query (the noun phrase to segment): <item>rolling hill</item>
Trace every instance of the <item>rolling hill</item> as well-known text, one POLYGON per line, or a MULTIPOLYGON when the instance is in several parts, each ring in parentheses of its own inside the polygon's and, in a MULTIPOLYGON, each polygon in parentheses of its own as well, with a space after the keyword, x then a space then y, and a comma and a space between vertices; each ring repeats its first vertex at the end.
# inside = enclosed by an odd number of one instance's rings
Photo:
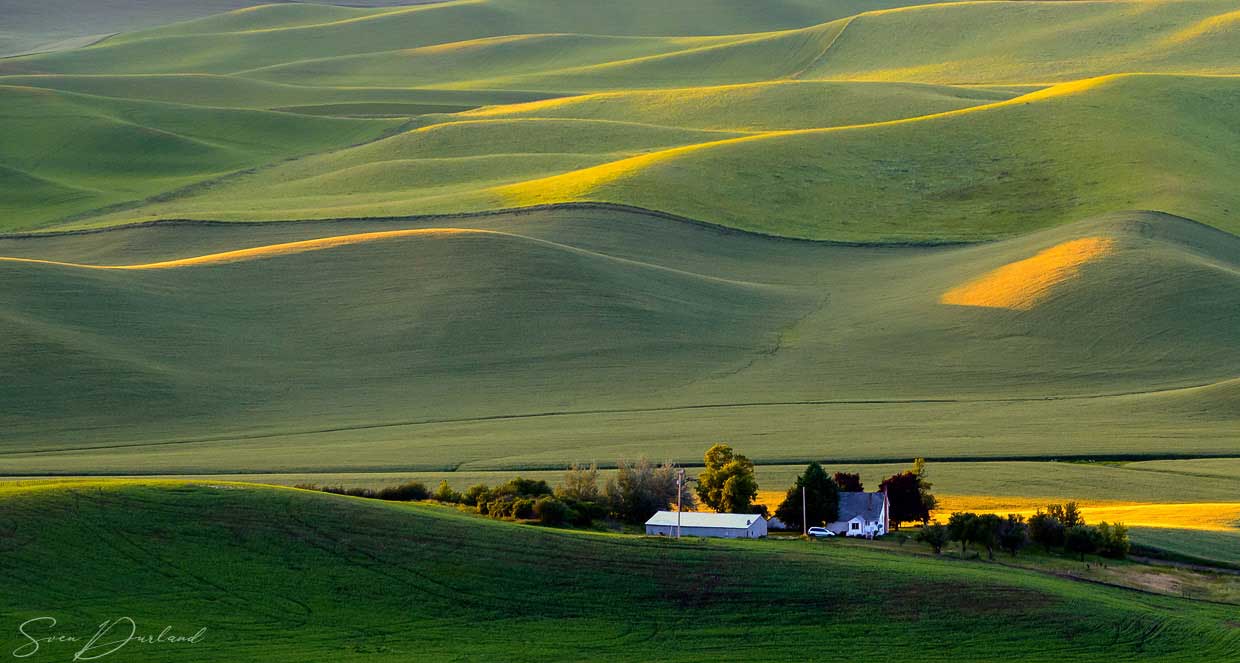
MULTIPOLYGON (((638 206, 774 235, 861 242, 968 241, 1009 237, 1109 212, 1154 208, 1234 232, 1238 204, 1225 173, 1235 168, 1237 74, 1232 56, 1236 8, 1230 1, 1138 2, 963 2, 908 6, 786 0, 757 10, 733 0, 709 0, 629 6, 545 0, 467 0, 369 9, 278 3, 120 35, 94 47, 0 60, 0 84, 200 107, 296 112, 318 116, 413 116, 408 133, 354 150, 341 143, 318 145, 313 157, 283 164, 273 154, 236 170, 213 171, 205 187, 157 186, 143 178, 97 184, 44 175, 0 155, 0 167, 18 171, 54 203, 6 225, 15 230, 52 224, 68 227, 102 226, 148 219, 281 220, 471 212, 569 202, 604 202, 638 206), (446 154, 428 153, 421 141, 435 135, 476 147, 461 161, 454 142, 446 154), (63 202, 85 197, 84 189, 127 204, 123 208, 63 202)), ((52 142, 54 131, 37 127, 34 139, 52 142)), ((143 153, 127 146, 122 155, 132 161, 143 153)))
MULTIPOLYGON (((144 633, 167 625, 182 636, 207 628, 201 643, 161 647, 131 643, 124 652, 127 660, 143 661, 190 653, 200 662, 258 656, 272 662, 322 656, 341 661, 414 655, 436 659, 498 657, 514 661, 587 656, 592 660, 696 660, 725 651, 757 660, 785 660, 803 655, 808 642, 828 642, 877 661, 915 656, 928 661, 951 661, 981 650, 1011 661, 1098 660, 1129 657, 1152 661, 1226 660, 1240 652, 1233 608, 1105 587, 992 564, 961 563, 861 548, 792 542, 672 542, 594 533, 565 532, 479 519, 445 508, 399 505, 242 484, 92 483, 0 488, 0 547, 6 559, 1 617, 16 624, 55 610, 60 632, 94 631, 105 614, 130 616, 144 633), (99 541, 89 556, 80 554, 82 540, 99 541), (870 631, 878 622, 888 626, 881 638, 870 631)), ((68 643, 45 643, 43 654, 73 653, 68 643)), ((27 642, 6 632, 2 643, 9 651, 27 642)))
POLYGON ((89 227, 150 218, 265 219, 367 217, 470 211, 583 201, 632 204, 768 234, 849 241, 926 242, 1007 237, 1114 210, 1155 208, 1232 230, 1240 203, 1227 179, 1240 130, 1222 110, 1239 104, 1240 79, 1227 77, 1131 75, 1065 84, 1018 96, 992 90, 865 83, 788 83, 679 91, 662 99, 647 92, 592 95, 471 111, 369 145, 327 153, 266 169, 198 192, 78 222, 89 227), (448 157, 483 156, 485 163, 463 165, 448 157), (576 156, 550 157, 570 144, 576 156), (839 112, 824 102, 841 99, 839 112))
POLYGON ((369 141, 400 125, 400 120, 323 118, 262 111, 190 106, 161 102, 123 100, 35 87, 0 85, 0 119, 9 134, 0 146, 0 178, 22 195, 0 199, 0 229, 34 228, 60 217, 131 201, 284 158, 369 141))
MULTIPOLYGON (((394 504, 242 482, 378 485, 413 478, 463 487, 522 475, 556 481, 569 463, 649 458, 696 466, 711 443, 728 442, 757 462, 764 501, 777 500, 810 459, 862 475, 868 487, 926 457, 942 509, 1010 513, 1077 498, 1090 518, 1129 521, 1134 543, 1183 562, 1240 565, 1240 188, 1240 0, 977 0, 921 4, 898 0, 497 0, 293 2, 0 0, 0 485, 0 621, 16 624, 53 613, 64 632, 93 631, 101 619, 132 615, 142 630, 207 631, 208 646, 130 646, 124 660, 490 660, 790 660, 841 652, 859 660, 1228 661, 1240 656, 1234 586, 1197 569, 1050 559, 988 563, 930 557, 906 542, 668 541, 495 522, 442 506, 394 504)), ((73 657, 68 643, 44 641, 44 655, 73 657)), ((24 641, 7 627, 0 646, 14 652, 24 641)))
POLYGON ((1035 457, 1234 452, 1236 419, 1230 396, 1237 356, 1240 244, 1233 236, 1184 219, 1149 213, 1105 216, 999 243, 950 247, 863 248, 755 236, 632 210, 587 206, 471 217, 291 224, 171 224, 0 241, 6 292, 0 305, 10 408, 4 420, 4 464, 8 473, 114 472, 140 461, 147 472, 198 472, 539 467, 646 452, 692 461, 709 439, 762 440, 750 453, 764 463, 808 458, 1035 457), (878 411, 903 412, 910 422, 894 437, 878 411))

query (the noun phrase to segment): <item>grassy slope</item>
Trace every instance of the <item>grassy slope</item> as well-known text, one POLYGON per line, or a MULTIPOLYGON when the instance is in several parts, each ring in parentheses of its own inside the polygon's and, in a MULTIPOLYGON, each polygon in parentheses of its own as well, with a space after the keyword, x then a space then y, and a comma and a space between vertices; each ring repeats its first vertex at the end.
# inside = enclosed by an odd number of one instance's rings
POLYGON ((0 15, 6 18, 0 30, 0 57, 26 52, 54 49, 57 43, 76 38, 97 38, 113 33, 180 21, 257 4, 254 0, 100 0, 84 3, 72 0, 49 0, 33 4, 22 0, 1 0, 0 15))
POLYGON ((1234 382, 1237 240, 1195 223, 1150 214, 1108 217, 998 244, 950 249, 863 249, 759 238, 634 213, 571 209, 477 218, 386 223, 160 227, 2 242, 4 254, 101 264, 145 262, 366 230, 453 225, 514 233, 414 236, 242 262, 147 271, 106 271, 19 262, 0 262, 11 289, 3 303, 8 374, 22 376, 4 398, 15 405, 6 422, 4 472, 67 472, 268 470, 555 466, 588 456, 603 460, 646 452, 693 460, 710 439, 730 439, 763 461, 956 455, 985 457, 1178 452, 1225 454, 1235 450, 1234 382), (1114 248, 1024 311, 942 304, 939 297, 954 287, 1078 237, 1106 237, 1114 248), (209 443, 49 454, 28 451, 216 437, 209 443), (894 410, 912 422, 894 437, 888 424, 894 410), (495 420, 491 417, 574 412, 578 415, 495 420), (58 386, 73 376, 78 386, 71 395, 58 386), (259 278, 273 287, 247 288, 259 278))
POLYGON ((1240 130, 1223 110, 1240 105, 1240 79, 1136 76, 1099 80, 1087 85, 1068 85, 1007 103, 919 120, 847 129, 778 134, 665 153, 503 189, 503 204, 514 205, 573 199, 621 201, 760 231, 804 237, 865 240, 981 239, 1013 235, 1096 213, 1118 209, 1157 209, 1176 213, 1233 230, 1240 201, 1221 175, 1233 168, 1230 145, 1240 145, 1240 130), (718 191, 744 192, 720 198, 718 191))
POLYGON ((1195 559, 1222 562, 1234 565, 1240 562, 1240 529, 1233 531, 1188 531, 1170 528, 1135 527, 1130 535, 1135 543, 1164 550, 1195 559))
POLYGON ((319 118, 258 111, 192 107, 168 103, 119 100, 39 88, 0 85, 0 118, 9 136, 0 148, 0 177, 25 195, 0 200, 0 227, 5 229, 37 227, 59 217, 128 200, 137 199, 205 179, 287 157, 369 140, 398 125, 398 121, 319 118))
MULTIPOLYGON (((503 135, 478 154, 525 154, 560 150, 583 140, 575 129, 591 132, 598 165, 585 168, 581 162, 545 163, 525 172, 503 169, 516 181, 504 187, 485 171, 453 179, 452 196, 445 196, 437 178, 406 177, 377 187, 348 170, 367 158, 375 162, 418 155, 403 149, 407 136, 359 151, 342 151, 269 171, 193 196, 90 221, 102 225, 133 218, 183 217, 233 219, 391 215, 521 206, 579 200, 631 203, 766 233, 829 239, 907 241, 992 238, 1013 235, 1115 209, 1161 209, 1232 230, 1240 203, 1225 176, 1240 136, 1225 110, 1240 105, 1240 78, 1124 76, 1059 87, 1011 102, 1001 101, 926 118, 831 129, 762 134, 731 141, 701 135, 700 144, 630 156, 621 140, 623 125, 559 124, 510 124, 512 118, 564 117, 597 122, 589 98, 468 114, 466 118, 490 122, 503 135), (346 183, 352 197, 321 192, 316 180, 327 175, 346 183)), ((753 128, 757 125, 792 127, 859 121, 862 107, 888 107, 877 116, 898 117, 958 108, 969 91, 860 84, 830 94, 850 100, 849 111, 820 110, 824 84, 786 84, 713 91, 726 99, 704 112, 689 94, 681 101, 642 104, 642 94, 606 98, 612 108, 603 116, 700 127, 753 128), (772 106, 781 112, 761 117, 772 106)))
POLYGON ((932 5, 899 11, 866 14, 853 21, 826 57, 804 75, 808 77, 875 80, 911 80, 942 83, 1005 83, 1061 82, 1121 71, 1228 73, 1237 73, 1237 64, 1231 55, 1240 44, 1234 26, 1235 13, 1240 7, 1234 0, 1191 0, 1171 3, 1127 2, 1078 2, 1066 7, 1050 2, 978 2, 959 5, 932 5))
MULTIPOLYGON (((494 118, 549 116, 662 124, 680 128, 819 129, 845 123, 861 126, 721 142, 700 135, 701 145, 634 158, 618 125, 496 125, 505 135, 477 156, 496 156, 491 168, 453 161, 409 164, 375 178, 400 151, 368 151, 376 162, 361 166, 349 151, 247 178, 201 194, 91 219, 92 224, 184 216, 231 219, 391 215, 487 209, 574 200, 622 202, 782 235, 851 240, 910 241, 1004 237, 1117 209, 1160 209, 1233 230, 1238 199, 1223 174, 1235 167, 1237 79, 1199 76, 1229 72, 1234 8, 1230 2, 967 2, 853 13, 859 5, 788 0, 759 12, 731 0, 655 3, 638 11, 611 5, 488 0, 372 10, 275 5, 127 35, 90 49, 0 61, 0 74, 47 73, 35 84, 68 88, 115 86, 135 95, 158 95, 132 78, 90 80, 77 74, 226 73, 254 79, 187 77, 174 83, 199 102, 307 97, 292 107, 320 113, 382 112, 415 114, 434 109, 413 100, 433 91, 360 90, 356 102, 332 101, 343 92, 314 86, 436 86, 445 94, 471 94, 475 103, 512 101, 512 90, 541 90, 543 95, 612 90, 617 95, 487 111, 494 118), (1098 79, 1004 104, 1003 99, 1034 84, 1130 71, 1175 73, 1098 79), (593 134, 590 158, 552 158, 526 154, 564 151, 585 132, 593 134), (860 80, 1003 84, 991 89, 872 83, 860 80), (954 110, 958 112, 894 125, 882 121, 954 110), (258 79, 299 85, 262 87, 258 79), (963 107, 997 101, 977 113, 963 107)), ((435 115, 422 122, 454 122, 459 117, 435 115)))
MULTIPOLYGON (((1226 608, 1111 589, 991 565, 954 563, 849 547, 767 542, 671 542, 553 531, 488 521, 433 507, 408 507, 251 486, 104 484, 5 490, 0 518, 4 619, 11 622, 54 613, 66 630, 91 630, 103 618, 130 614, 143 628, 209 629, 205 640, 192 648, 193 660, 304 660, 308 657, 348 660, 415 655, 431 658, 473 657, 537 660, 588 655, 591 660, 698 660, 725 651, 752 660, 785 660, 804 654, 806 642, 829 642, 870 659, 959 660, 980 654, 1015 661, 1088 661, 1132 656, 1151 661, 1223 660, 1240 652, 1240 638, 1226 608), (78 554, 83 539, 100 542, 88 557, 78 554), (879 638, 870 629, 879 622, 889 626, 879 638)), ((125 660, 167 660, 168 650, 131 646, 125 660)), ((64 645, 48 645, 47 653, 69 653, 64 645)), ((21 643, 6 633, 6 649, 21 643)))
POLYGON ((863 84, 822 81, 779 81, 754 84, 647 91, 631 91, 583 95, 479 110, 464 115, 485 118, 565 118, 625 121, 700 129, 758 131, 767 131, 851 125, 902 119, 976 106, 1013 97, 1016 93, 985 89, 913 84, 863 84))
POLYGON ((378 104, 404 104, 413 109, 409 114, 432 112, 453 112, 485 105, 527 102, 547 97, 541 93, 409 89, 401 88, 319 87, 289 85, 225 76, 199 74, 171 75, 92 75, 88 76, 56 75, 14 76, 0 77, 0 85, 47 88, 100 96, 225 108, 277 110, 291 108, 309 109, 326 106, 378 104))
POLYGON ((234 72, 301 60, 379 52, 507 35, 566 33, 627 36, 707 36, 804 27, 848 16, 874 3, 851 0, 823 3, 800 0, 784 0, 759 7, 736 0, 698 0, 670 3, 647 0, 621 5, 573 0, 461 0, 416 7, 363 10, 345 19, 334 14, 342 10, 273 4, 243 13, 233 13, 129 35, 89 49, 29 57, 4 63, 0 69, 16 73, 123 73, 234 72), (307 12, 327 12, 321 17, 307 16, 307 12))

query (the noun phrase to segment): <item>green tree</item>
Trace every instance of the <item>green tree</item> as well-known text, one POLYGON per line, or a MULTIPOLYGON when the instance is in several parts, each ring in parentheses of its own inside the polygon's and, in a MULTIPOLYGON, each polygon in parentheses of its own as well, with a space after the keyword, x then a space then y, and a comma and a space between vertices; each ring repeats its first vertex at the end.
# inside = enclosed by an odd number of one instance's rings
POLYGON ((933 522, 923 526, 916 536, 918 541, 928 544, 934 551, 936 555, 941 554, 942 548, 949 542, 951 537, 948 528, 936 520, 933 522))
POLYGON ((462 495, 451 487, 446 479, 441 481, 437 488, 431 496, 436 501, 448 503, 459 503, 462 499, 462 495))
POLYGON ((1103 520, 1097 527, 1100 543, 1100 553, 1104 556, 1117 559, 1124 559, 1130 551, 1131 546, 1128 536, 1128 528, 1122 523, 1109 524, 1103 520))
POLYGON ((833 479, 840 492, 863 492, 864 488, 859 473, 834 472, 833 479))
POLYGON ((920 513, 924 514, 921 520, 924 526, 929 521, 929 514, 935 510, 938 506, 937 499, 931 492, 933 485, 927 478, 926 465, 924 458, 919 457, 914 460, 912 472, 918 477, 918 486, 921 505, 920 513))
POLYGON ((963 558, 967 551, 967 544, 973 541, 974 537, 974 530, 978 518, 977 514, 969 512, 959 512, 951 514, 947 525, 947 529, 951 540, 959 542, 961 547, 961 557, 963 558))
POLYGON ((1027 524, 1031 540, 1040 545, 1048 552, 1054 547, 1062 546, 1064 538, 1064 527, 1062 521, 1052 514, 1038 510, 1035 515, 1030 517, 1027 524))
POLYGON ((799 526, 802 522, 802 490, 804 489, 804 500, 806 508, 806 523, 810 526, 821 526, 838 519, 839 488, 833 479, 827 475, 819 463, 812 461, 796 480, 795 484, 787 490, 784 499, 775 511, 775 516, 789 526, 799 526))
POLYGON ((1085 561, 1085 555, 1096 552, 1101 542, 1101 538, 1097 529, 1082 525, 1066 528, 1064 535, 1064 546, 1066 551, 1079 554, 1081 561, 1085 561))
POLYGON ((696 491, 702 503, 721 513, 749 513, 756 498, 758 485, 754 473, 754 463, 743 455, 736 454, 730 445, 718 444, 711 447, 705 454, 705 470, 700 474, 696 491))
POLYGON ((555 494, 562 498, 566 497, 585 502, 598 502, 602 496, 598 482, 598 467, 596 463, 592 463, 588 466, 581 465, 574 463, 565 473, 562 483, 556 490, 555 494))
POLYGON ((1023 517, 1011 513, 1003 521, 1000 527, 998 541, 1001 547, 1015 557, 1019 551, 1029 543, 1029 528, 1023 517))
MULTIPOLYGON (((644 457, 635 463, 621 461, 615 478, 607 482, 605 492, 615 514, 619 519, 633 523, 640 523, 649 519, 655 512, 667 509, 676 502, 676 479, 679 468, 669 462, 657 466, 644 457)), ((692 494, 686 489, 682 494, 682 506, 686 509, 694 509, 695 503, 692 494)))
POLYGON ((1054 504, 1048 506, 1047 513, 1059 520, 1063 525, 1065 529, 1074 527, 1085 526, 1086 523, 1080 511, 1076 502, 1068 502, 1062 505, 1054 504))
POLYGON ((996 514, 983 514, 976 517, 970 532, 972 542, 985 548, 989 559, 994 560, 994 548, 999 544, 1000 531, 1004 521, 996 514))
POLYGON ((924 510, 917 476, 912 471, 907 471, 889 477, 881 482, 880 487, 886 493, 889 504, 889 517, 894 527, 898 528, 901 523, 908 522, 923 522, 929 520, 929 513, 924 510))

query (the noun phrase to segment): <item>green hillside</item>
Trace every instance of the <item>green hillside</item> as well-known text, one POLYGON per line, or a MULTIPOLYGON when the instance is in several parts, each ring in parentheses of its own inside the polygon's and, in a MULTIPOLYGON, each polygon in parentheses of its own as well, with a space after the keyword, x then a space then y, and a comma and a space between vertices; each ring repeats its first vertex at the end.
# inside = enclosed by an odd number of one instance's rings
POLYGON ((328 153, 238 179, 198 193, 94 219, 89 226, 146 218, 274 219, 379 216, 505 208, 584 200, 633 204, 765 233, 825 239, 900 241, 970 240, 1009 236, 1113 210, 1157 208, 1232 230, 1240 203, 1227 177, 1240 135, 1226 110, 1240 104, 1240 78, 1142 76, 1112 77, 1064 85, 1013 98, 1007 93, 979 89, 857 83, 793 83, 683 91, 661 98, 651 93, 628 93, 555 100, 475 111, 358 149, 328 153), (684 132, 679 140, 630 141, 634 124, 761 131, 741 137, 684 132), (497 168, 463 169, 438 157, 459 155, 462 146, 497 168), (368 173, 398 160, 418 170, 375 180, 368 173), (564 150, 566 145, 595 156, 551 161, 539 154, 564 150), (440 154, 419 147, 430 136, 451 136, 440 154), (340 183, 349 193, 318 186, 323 179, 340 183), (522 168, 503 163, 520 158, 522 168))
POLYGON ((451 113, 486 105, 520 103, 546 98, 546 93, 392 88, 320 87, 286 85, 229 76, 197 74, 173 75, 97 75, 77 76, 45 75, 0 77, 0 85, 45 88, 98 96, 214 107, 264 110, 285 110, 306 113, 319 109, 323 114, 366 115, 366 106, 381 105, 387 108, 382 114, 401 115, 419 115, 429 113, 451 113), (325 110, 334 108, 352 112, 331 113, 325 110), (395 107, 404 107, 399 111, 389 110, 395 107))
POLYGON ((0 199, 0 230, 37 227, 56 218, 127 201, 140 201, 147 196, 292 156, 370 140, 399 125, 399 121, 322 118, 258 111, 196 107, 165 103, 120 100, 33 87, 0 85, 0 119, 6 130, 6 139, 0 146, 0 178, 22 194, 0 199))
MULTIPOLYGON (((22 622, 52 614, 62 634, 92 633, 102 620, 132 616, 141 634, 206 632, 203 643, 133 643, 116 661, 558 660, 1159 661, 1240 661, 1240 582, 1196 565, 1240 565, 1240 0, 974 0, 919 4, 905 0, 343 0, 339 3, 154 0, 0 0, 0 623, 0 650, 20 655, 22 622), (380 487, 411 479, 463 488, 522 476, 558 483, 569 464, 598 462, 607 480, 627 458, 699 467, 706 449, 722 441, 755 461, 760 501, 773 507, 810 461, 860 475, 867 488, 925 458, 942 521, 955 511, 1030 514, 1048 504, 1079 500, 1089 522, 1127 522, 1140 560, 1079 560, 1032 550, 992 562, 933 555, 906 530, 878 541, 673 541, 629 535, 615 522, 582 532, 491 520, 441 505, 385 503, 288 488, 300 484, 380 487)), ((35 659, 71 659, 80 645, 45 639, 35 659)))
POLYGON ((19 0, 1 0, 0 14, 6 18, 0 29, 0 58, 27 52, 58 50, 91 43, 113 33, 180 21, 258 4, 252 0, 97 0, 88 4, 69 0, 46 0, 36 3, 19 0))
MULTIPOLYGON (((277 220, 452 213, 586 201, 633 205, 773 235, 865 242, 928 242, 1006 238, 1108 212, 1137 209, 1161 210, 1234 232, 1239 202, 1227 174, 1238 166, 1237 74, 1232 55, 1239 9, 1232 0, 1186 0, 1182 2, 961 2, 911 6, 784 0, 758 9, 737 0, 645 1, 640 6, 561 0, 463 0, 421 5, 371 8, 275 4, 120 35, 88 48, 0 60, 0 84, 66 92, 221 109, 275 110, 320 116, 416 117, 409 133, 355 150, 333 140, 280 156, 315 152, 314 157, 217 181, 216 177, 259 164, 204 170, 212 185, 182 190, 133 175, 104 183, 47 175, 0 154, 6 178, 26 177, 48 202, 6 224, 12 230, 48 225, 87 227, 163 218, 277 220), (126 206, 67 202, 87 197, 83 190, 126 206), (442 136, 445 153, 427 152, 430 136, 442 136)), ((55 141, 51 124, 33 128, 32 140, 55 141)), ((119 157, 134 161, 142 152, 128 145, 119 157)))
MULTIPOLYGON (((512 35, 571 33, 583 35, 678 37, 741 34, 807 27, 876 7, 872 2, 841 0, 825 3, 808 0, 782 0, 759 7, 739 0, 694 0, 672 3, 647 0, 621 5, 596 1, 584 3, 577 0, 457 0, 418 6, 359 10, 275 4, 128 35, 87 49, 34 56, 1 64, 0 70, 33 73, 230 73, 306 59, 355 55, 512 35)), ((901 2, 881 2, 878 6, 899 6, 901 2)))
POLYGON ((764 463, 808 458, 1025 457, 1235 453, 1234 367, 1237 361, 1240 245, 1233 236, 1186 220, 1156 214, 1115 214, 992 245, 932 248, 859 248, 764 238, 632 211, 564 208, 514 214, 385 222, 172 225, 0 241, 0 254, 60 262, 0 261, 8 289, 0 303, 7 381, 3 442, 6 472, 175 472, 554 467, 587 457, 602 460, 644 453, 692 461, 709 439, 760 440, 749 452, 764 463), (81 265, 140 265, 177 259, 190 261, 152 269, 92 269, 81 265), (893 436, 879 412, 904 412, 906 432, 893 436), (331 246, 286 244, 334 236, 350 238, 331 246))
MULTIPOLYGON (((396 658, 542 660, 587 655, 592 660, 699 660, 722 651, 754 660, 786 660, 804 655, 808 643, 827 642, 868 659, 952 661, 983 651, 1010 661, 1094 661, 1128 657, 1151 661, 1225 660, 1240 653, 1233 608, 1104 587, 991 564, 962 563, 854 547, 788 542, 670 542, 615 535, 565 532, 490 521, 443 508, 397 505, 240 484, 112 484, 0 488, 4 587, 0 615, 11 624, 54 613, 63 632, 94 631, 101 620, 130 615, 142 632, 170 627, 182 636, 207 628, 201 643, 160 646, 131 643, 120 655, 137 662, 187 655, 198 661, 396 658), (100 541, 89 556, 80 554, 83 540, 100 541)), ((44 643, 41 655, 70 655, 77 649, 66 643, 44 643)), ((26 643, 15 633, 4 634, 6 651, 26 643)))
POLYGON ((506 118, 563 118, 629 121, 660 125, 702 129, 757 131, 772 131, 853 125, 904 119, 962 109, 1017 97, 1015 91, 979 88, 883 83, 864 84, 823 81, 774 81, 754 84, 647 91, 631 91, 581 95, 536 102, 483 109, 463 116, 493 119, 506 118))

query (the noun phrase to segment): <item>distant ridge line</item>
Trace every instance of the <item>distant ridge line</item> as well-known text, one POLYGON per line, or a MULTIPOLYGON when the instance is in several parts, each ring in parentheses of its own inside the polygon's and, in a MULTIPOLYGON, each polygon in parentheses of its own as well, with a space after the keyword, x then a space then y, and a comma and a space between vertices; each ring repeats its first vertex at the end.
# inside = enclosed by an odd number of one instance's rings
MULTIPOLYGON (((219 471, 207 470, 176 471, 158 470, 121 473, 113 472, 68 472, 64 473, 8 472, 0 474, 0 479, 104 477, 111 478, 144 477, 247 476, 289 475, 392 474, 415 472, 453 473, 497 473, 531 471, 561 471, 569 468, 569 463, 533 463, 498 467, 468 467, 463 464, 447 465, 421 465, 315 469, 282 469, 277 471, 240 469, 219 471)), ((1139 453, 1117 454, 1064 454, 977 456, 924 456, 926 463, 994 463, 1017 462, 1054 462, 1072 464, 1194 460, 1239 459, 1234 453, 1139 453)), ((819 458, 802 457, 764 460, 754 460, 754 466, 778 466, 803 465, 813 462, 838 465, 884 465, 913 463, 914 457, 837 457, 819 458)), ((597 467, 602 470, 618 469, 615 462, 598 462, 597 467)), ((702 467, 700 460, 676 464, 689 469, 702 467)), ((1155 472, 1159 470, 1127 468, 1131 471, 1155 472)), ((1208 475, 1214 478, 1227 479, 1214 475, 1208 475)))
MULTIPOLYGON (((380 217, 344 217, 328 219, 295 219, 271 221, 230 221, 206 219, 175 218, 133 222, 97 228, 90 228, 0 233, 0 240, 23 240, 98 234, 117 231, 158 227, 195 226, 239 226, 246 227, 269 226, 276 224, 328 224, 336 222, 397 222, 450 220, 526 214, 544 211, 598 210, 623 212, 659 218, 716 231, 721 234, 745 235, 774 240, 820 245, 871 248, 916 248, 968 246, 992 243, 999 240, 942 240, 873 242, 800 238, 742 229, 653 209, 618 203, 580 201, 576 202, 554 203, 466 212, 380 217)), ((1150 210, 1133 210, 1141 212, 1164 213, 1150 210)))

